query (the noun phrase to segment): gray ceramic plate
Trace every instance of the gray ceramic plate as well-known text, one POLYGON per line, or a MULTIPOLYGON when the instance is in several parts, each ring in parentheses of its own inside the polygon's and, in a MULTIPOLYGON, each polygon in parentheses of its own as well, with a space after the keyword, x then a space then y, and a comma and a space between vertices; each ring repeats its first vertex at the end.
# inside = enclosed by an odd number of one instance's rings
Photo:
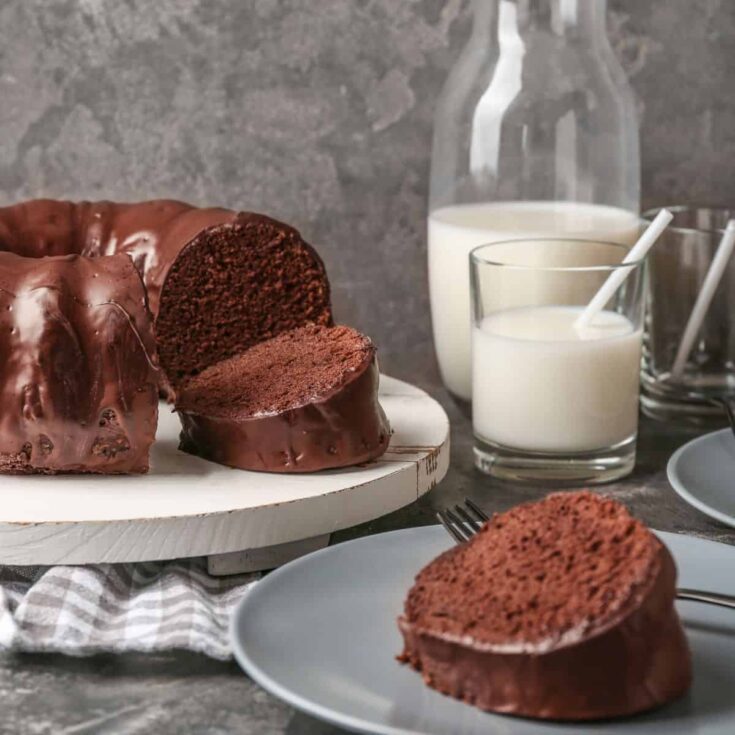
POLYGON ((668 464, 667 471, 669 480, 674 489, 686 502, 706 514, 726 524, 735 527, 735 439, 730 429, 724 429, 695 439, 684 445, 673 454, 668 464))
MULTIPOLYGON (((266 690, 306 713, 357 732, 397 735, 549 735, 560 733, 650 733, 714 735, 735 733, 735 611, 685 601, 679 605, 694 654, 695 684, 685 699, 651 713, 621 721, 582 725, 554 724, 484 713, 426 688, 417 674, 395 662, 402 645, 395 621, 416 571, 451 544, 441 527, 424 527, 376 535, 324 549, 286 565, 265 578, 246 595, 234 615, 231 627, 235 656, 247 673, 266 690)), ((677 558, 681 585, 735 594, 735 547, 672 534, 660 534, 677 558)))

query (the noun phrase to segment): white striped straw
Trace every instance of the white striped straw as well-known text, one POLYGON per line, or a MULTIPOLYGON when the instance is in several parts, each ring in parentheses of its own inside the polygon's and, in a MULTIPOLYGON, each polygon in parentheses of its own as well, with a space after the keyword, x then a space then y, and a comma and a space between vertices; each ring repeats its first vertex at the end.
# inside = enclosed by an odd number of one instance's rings
MULTIPOLYGON (((615 292, 634 269, 617 267, 610 275, 573 325, 578 329, 587 327, 594 318, 604 307, 615 292)), ((650 249, 674 217, 668 209, 662 209, 623 260, 621 265, 636 262, 644 258, 650 249)))
POLYGON ((703 284, 690 315, 679 344, 671 373, 671 377, 676 380, 681 378, 688 358, 719 284, 730 260, 735 244, 735 219, 731 219, 728 223, 714 257, 705 277, 703 284))

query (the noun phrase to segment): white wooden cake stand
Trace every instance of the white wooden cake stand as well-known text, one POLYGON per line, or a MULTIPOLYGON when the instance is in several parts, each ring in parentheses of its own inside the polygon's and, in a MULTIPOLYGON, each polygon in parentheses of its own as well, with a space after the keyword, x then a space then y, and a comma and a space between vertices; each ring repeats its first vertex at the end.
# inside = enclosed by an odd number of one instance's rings
POLYGON ((150 474, 139 476, 0 476, 0 564, 45 565, 147 561, 207 555, 211 573, 222 574, 270 568, 328 543, 330 533, 381 516, 413 502, 445 476, 449 460, 449 420, 440 405, 421 390, 402 381, 381 376, 380 399, 394 432, 387 452, 380 460, 363 466, 303 475, 285 475, 249 472, 228 468, 178 451, 179 420, 166 405, 161 406, 157 440, 152 449, 150 474))

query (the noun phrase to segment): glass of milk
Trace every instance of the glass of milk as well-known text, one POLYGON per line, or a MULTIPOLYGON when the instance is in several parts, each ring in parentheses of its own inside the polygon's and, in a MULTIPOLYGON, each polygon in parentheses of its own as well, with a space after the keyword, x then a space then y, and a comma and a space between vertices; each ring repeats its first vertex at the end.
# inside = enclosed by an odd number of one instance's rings
POLYGON ((619 244, 590 240, 549 238, 490 243, 473 249, 470 255, 472 311, 471 342, 472 405, 475 463, 480 470, 502 479, 551 484, 598 483, 614 480, 631 472, 635 463, 645 286, 644 261, 621 264, 627 248, 619 244), (618 268, 628 271, 627 279, 589 326, 579 329, 574 323, 605 280, 618 268))

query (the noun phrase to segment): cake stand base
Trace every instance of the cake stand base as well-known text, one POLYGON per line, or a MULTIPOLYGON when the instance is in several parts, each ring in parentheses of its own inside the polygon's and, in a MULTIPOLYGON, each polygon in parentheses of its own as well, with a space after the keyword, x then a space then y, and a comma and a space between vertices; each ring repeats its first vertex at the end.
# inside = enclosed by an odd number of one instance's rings
POLYGON ((408 383, 381 376, 379 397, 393 431, 387 452, 378 460, 354 467, 307 474, 280 474, 242 471, 213 463, 178 451, 180 422, 169 406, 161 405, 157 436, 151 452, 151 473, 137 476, 3 476, 0 510, 0 565, 93 564, 163 560, 207 556, 212 573, 225 574, 270 568, 327 544, 330 533, 369 521, 412 503, 445 477, 449 461, 449 421, 442 407, 426 393, 408 383))

